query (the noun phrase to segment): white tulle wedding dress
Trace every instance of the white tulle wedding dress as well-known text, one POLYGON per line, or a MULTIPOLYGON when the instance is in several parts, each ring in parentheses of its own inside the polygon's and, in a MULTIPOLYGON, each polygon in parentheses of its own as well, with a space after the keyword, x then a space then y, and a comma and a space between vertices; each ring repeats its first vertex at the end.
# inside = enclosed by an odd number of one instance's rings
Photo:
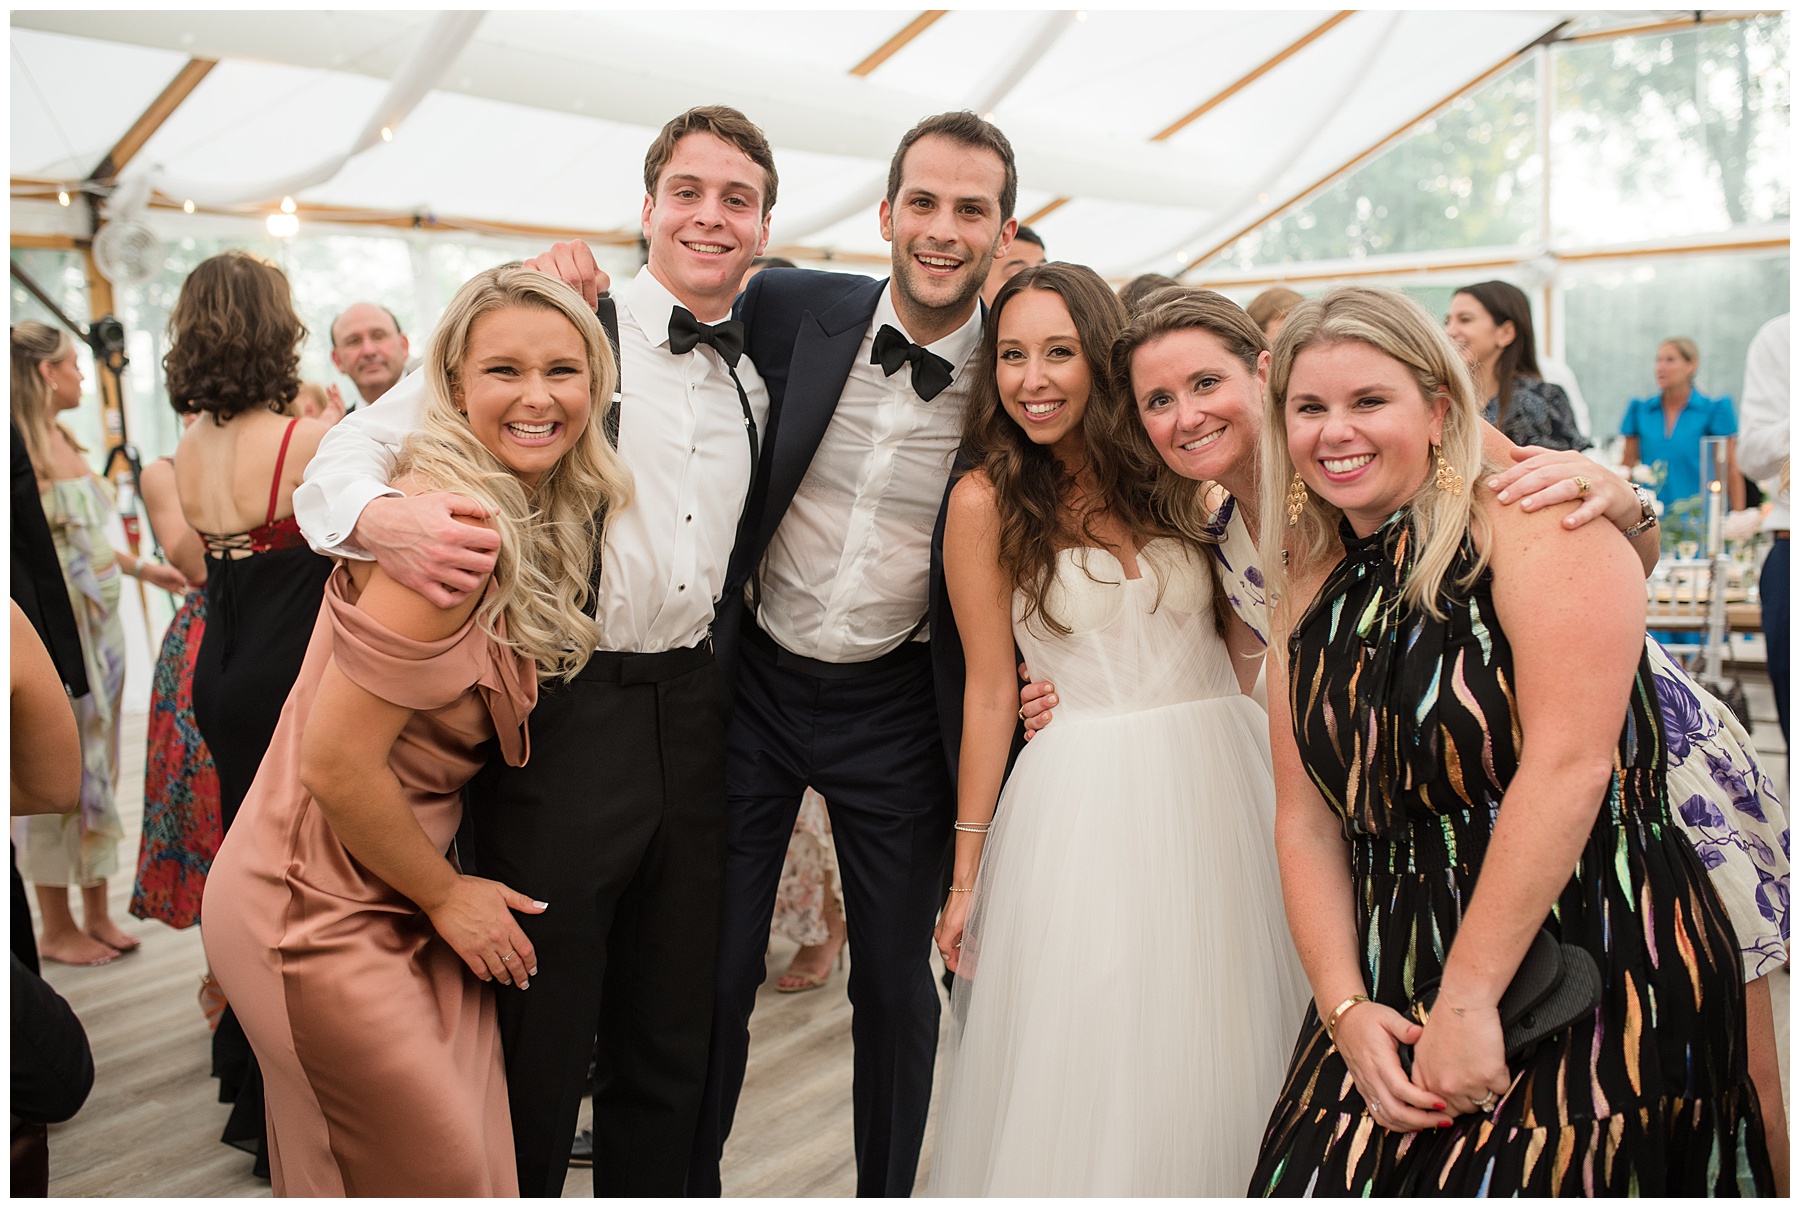
POLYGON ((985 848, 952 1001, 960 1034, 936 1132, 931 1188, 938 1195, 1243 1195, 1309 994, 1286 929, 1273 844, 1273 792, 1266 715, 1240 688, 1212 617, 1210 579, 1201 559, 1173 540, 1157 540, 1138 555, 1143 577, 1131 580, 1111 554, 1090 549, 1064 551, 1048 603, 1071 634, 1053 637, 1037 622, 1014 624, 1015 635, 1035 678, 1054 680, 1060 701, 1055 718, 1024 750, 1003 792, 985 848))

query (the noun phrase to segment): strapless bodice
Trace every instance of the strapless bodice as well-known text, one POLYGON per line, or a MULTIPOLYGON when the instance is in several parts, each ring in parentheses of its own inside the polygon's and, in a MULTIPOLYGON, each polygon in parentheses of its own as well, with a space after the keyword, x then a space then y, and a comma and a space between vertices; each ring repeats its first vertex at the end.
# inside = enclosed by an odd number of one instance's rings
POLYGON ((1065 635, 1053 634, 1040 617, 1026 618, 1023 592, 1014 596, 1014 635, 1035 680, 1053 680, 1059 699, 1058 722, 1115 715, 1240 694, 1225 643, 1216 631, 1212 609, 1212 579, 1202 557, 1175 539, 1156 539, 1137 555, 1141 578, 1128 579, 1118 559, 1103 549, 1080 547, 1063 550, 1045 602, 1052 616, 1071 631, 1065 635))

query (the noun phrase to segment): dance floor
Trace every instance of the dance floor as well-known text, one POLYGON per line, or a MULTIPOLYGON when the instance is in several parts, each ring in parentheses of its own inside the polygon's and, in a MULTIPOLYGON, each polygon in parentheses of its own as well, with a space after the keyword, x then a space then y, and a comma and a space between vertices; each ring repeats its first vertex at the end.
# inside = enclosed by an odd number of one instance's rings
MULTIPOLYGON (((124 914, 131 889, 128 870, 110 882, 114 917, 144 944, 141 951, 94 969, 46 965, 46 978, 70 1001, 89 1032, 97 1076, 89 1101, 71 1122, 50 1128, 52 1196, 267 1196, 270 1185, 251 1176, 249 1156, 217 1142, 230 1108, 218 1103, 210 1069, 209 1034, 195 1000, 204 958, 198 933, 129 918, 124 914)), ((777 939, 770 955, 771 978, 763 988, 753 1022, 749 1072, 722 1171, 727 1196, 852 1196, 855 1190, 850 1085, 850 1014, 841 971, 821 990, 793 995, 775 994, 771 985, 792 954, 792 945, 777 939)), ((121 805, 128 836, 121 853, 123 869, 134 868, 140 826, 145 717, 136 713, 124 718, 121 805)), ((1757 746, 1785 796, 1784 754, 1766 681, 1747 683, 1755 715, 1757 746)), ((1785 1091, 1792 1084, 1788 1066, 1788 974, 1772 979, 1785 1091)), ((570 1170, 564 1196, 591 1194, 589 1170, 570 1170)), ((930 1166, 931 1142, 929 1131, 920 1170, 921 1189, 930 1166)), ((940 1046, 938 1086, 942 1086, 946 1046, 940 1046)))

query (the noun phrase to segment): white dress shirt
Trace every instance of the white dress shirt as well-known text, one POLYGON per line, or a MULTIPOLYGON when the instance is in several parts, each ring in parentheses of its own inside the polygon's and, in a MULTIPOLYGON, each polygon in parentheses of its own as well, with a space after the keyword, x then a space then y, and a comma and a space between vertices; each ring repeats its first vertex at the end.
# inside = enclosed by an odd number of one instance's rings
POLYGON ((1738 463, 1745 474, 1762 484, 1774 480, 1773 505, 1763 524, 1763 531, 1787 530, 1790 526, 1789 491, 1779 487, 1781 464, 1790 456, 1790 345, 1789 316, 1784 314, 1768 322, 1755 334, 1747 353, 1737 446, 1738 463))
MULTIPOLYGON (((668 349, 668 322, 677 300, 646 268, 617 291, 623 386, 618 449, 635 477, 633 501, 609 519, 603 544, 598 616, 604 650, 655 652, 695 645, 709 633, 751 479, 750 451, 737 392, 720 357, 706 344, 678 356, 668 349)), ((386 483, 404 439, 417 425, 425 387, 422 373, 408 376, 375 404, 346 417, 325 436, 295 496, 295 513, 311 545, 322 553, 367 559, 370 555, 348 541, 358 517, 371 498, 398 493, 386 483)), ((747 356, 736 366, 759 430, 766 430, 769 394, 747 356)))
POLYGON ((896 649, 911 636, 927 637, 920 623, 927 609, 931 539, 960 437, 981 331, 979 308, 962 327, 926 348, 952 365, 953 383, 927 403, 913 391, 910 362, 889 377, 871 359, 874 338, 884 324, 906 331, 893 303, 891 283, 882 294, 827 429, 761 563, 759 623, 784 649, 833 664, 866 662, 896 649))

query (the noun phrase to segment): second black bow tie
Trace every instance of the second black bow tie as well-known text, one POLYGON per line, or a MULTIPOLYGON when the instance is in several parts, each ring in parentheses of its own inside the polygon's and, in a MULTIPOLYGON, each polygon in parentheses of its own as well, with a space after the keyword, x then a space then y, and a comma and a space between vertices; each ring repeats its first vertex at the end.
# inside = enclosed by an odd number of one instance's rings
POLYGON ((950 362, 909 340, 906 335, 891 325, 885 324, 876 332, 870 363, 879 364, 886 375, 890 377, 908 362, 912 363, 911 384, 921 400, 929 402, 950 385, 953 379, 953 367, 950 362))
POLYGON ((711 345, 728 367, 735 368, 744 350, 744 329, 741 322, 730 320, 711 325, 700 323, 690 311, 683 307, 677 306, 672 309, 669 325, 669 343, 671 352, 678 355, 690 351, 699 344, 711 345))

